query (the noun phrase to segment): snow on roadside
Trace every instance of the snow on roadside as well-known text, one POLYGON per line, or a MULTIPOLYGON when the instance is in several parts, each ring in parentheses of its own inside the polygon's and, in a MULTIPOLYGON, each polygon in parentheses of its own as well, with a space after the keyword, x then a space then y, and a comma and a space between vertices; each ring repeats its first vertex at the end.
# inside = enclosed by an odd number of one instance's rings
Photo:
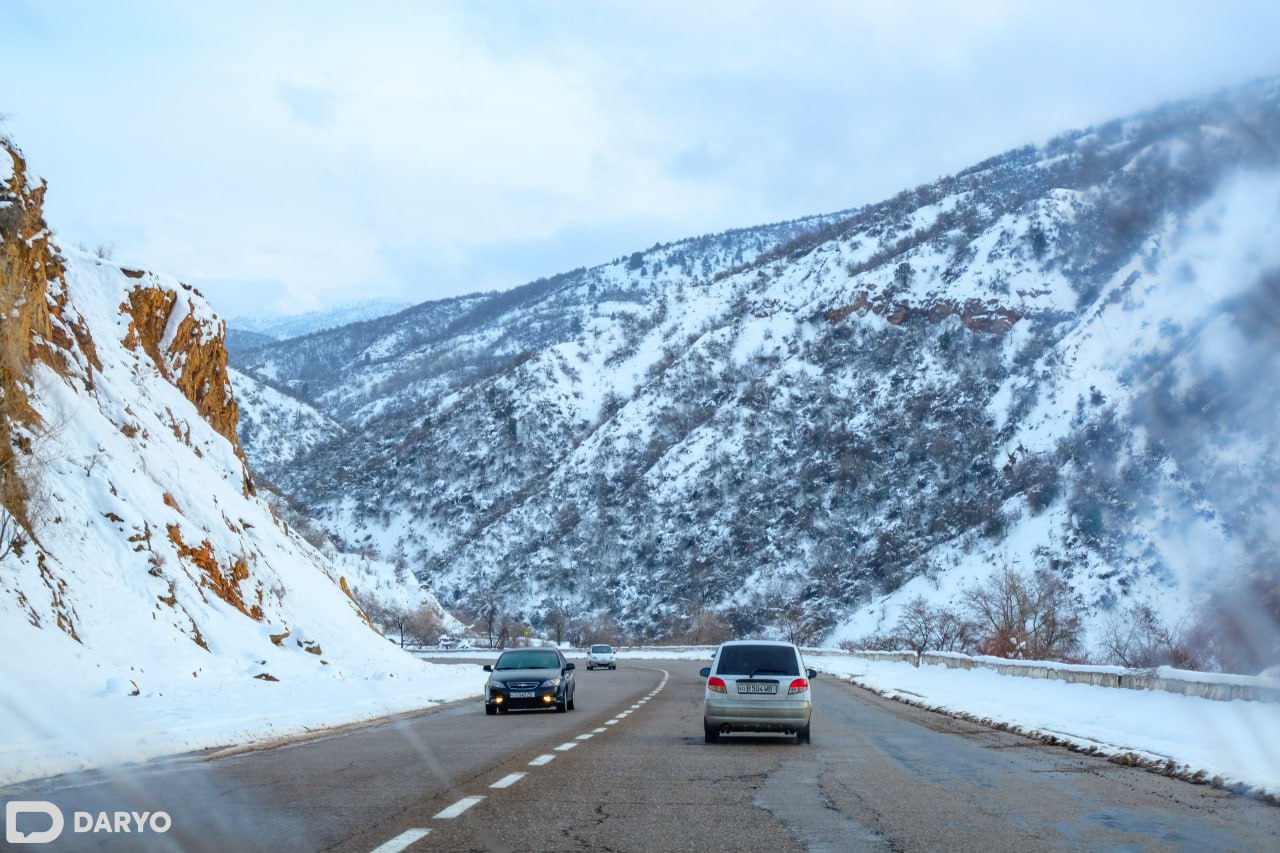
POLYGON ((912 704, 1010 728, 1034 737, 1042 736, 1110 756, 1135 756, 1136 762, 1168 768, 1170 774, 1280 797, 1280 703, 1241 701, 1217 701, 1163 692, 1123 689, 1003 675, 989 670, 965 670, 925 664, 918 669, 907 663, 834 657, 809 657, 809 665, 880 693, 912 704))
MULTIPOLYGON (((298 666, 275 670, 282 676, 279 682, 257 680, 238 673, 202 672, 200 679, 177 669, 186 662, 152 655, 148 673, 106 670, 91 652, 40 648, 45 643, 66 644, 58 634, 31 630, 22 655, 13 655, 4 668, 16 694, 0 700, 0 717, 7 722, 0 730, 0 786, 62 774, 134 763, 198 750, 257 745, 394 714, 406 713, 481 694, 485 673, 476 664, 438 665, 418 661, 391 647, 383 658, 370 657, 367 666, 335 664, 320 670, 298 666), (49 660, 65 662, 55 691, 47 691, 49 660), (31 695, 22 697, 23 684, 31 695)), ((223 663, 207 655, 211 669, 223 663)), ((286 664, 284 654, 273 664, 286 664)))

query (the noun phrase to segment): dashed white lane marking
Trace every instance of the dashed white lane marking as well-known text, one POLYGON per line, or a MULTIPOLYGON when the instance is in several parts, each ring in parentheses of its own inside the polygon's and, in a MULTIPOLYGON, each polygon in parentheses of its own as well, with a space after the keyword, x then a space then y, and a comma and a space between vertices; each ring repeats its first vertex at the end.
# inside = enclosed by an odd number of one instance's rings
POLYGON ((524 772, 514 772, 506 776, 489 786, 491 788, 498 789, 510 787, 528 774, 524 772))
POLYGON ((428 835, 431 830, 423 828, 414 828, 406 831, 375 848, 371 853, 399 853, 412 844, 428 835))
POLYGON ((434 816, 435 819, 453 819, 458 817, 469 809, 483 800, 485 796, 468 796, 461 799, 434 816))
MULTIPOLYGON (((371 853, 399 853, 429 834, 429 829, 420 828, 408 830, 379 846, 371 853)), ((468 796, 461 799, 435 815, 433 819, 455 819, 483 800, 485 796, 468 796)), ((605 726, 615 725, 658 693, 668 681, 665 672, 663 680, 653 692, 627 710, 620 713, 615 718, 605 722, 605 726)), ((590 739, 593 735, 605 732, 607 728, 601 727, 590 733, 579 735, 574 741, 563 743, 553 749, 558 752, 566 752, 576 747, 580 741, 590 739)), ((508 788, 528 774, 521 772, 509 774, 491 785, 490 788, 497 789, 508 788)), ((544 754, 529 761, 529 766, 543 766, 554 760, 555 754, 544 754)))
POLYGON ((602 733, 606 731, 607 731, 607 729, 603 727, 599 727, 595 729, 594 728, 593 733, 596 734, 602 733))

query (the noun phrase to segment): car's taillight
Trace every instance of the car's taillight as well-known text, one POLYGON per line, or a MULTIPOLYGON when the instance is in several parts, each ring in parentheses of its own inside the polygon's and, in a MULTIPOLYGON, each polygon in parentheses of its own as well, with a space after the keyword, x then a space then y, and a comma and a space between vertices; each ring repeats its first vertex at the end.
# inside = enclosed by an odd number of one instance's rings
POLYGON ((714 692, 723 693, 727 694, 727 686, 723 679, 713 676, 708 679, 707 688, 714 692))
POLYGON ((797 678, 792 681, 788 689, 788 694, 791 695, 804 692, 809 690, 809 683, 807 679, 803 678, 797 678))

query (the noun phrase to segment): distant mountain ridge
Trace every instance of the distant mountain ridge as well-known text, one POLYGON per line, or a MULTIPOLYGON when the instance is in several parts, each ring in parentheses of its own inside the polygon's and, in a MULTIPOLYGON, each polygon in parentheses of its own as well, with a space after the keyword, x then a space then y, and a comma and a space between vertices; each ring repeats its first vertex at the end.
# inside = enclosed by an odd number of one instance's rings
POLYGON ((1279 280, 1280 86, 1264 81, 1019 148, 861 210, 668 244, 501 294, 417 306, 390 318, 262 348, 236 365, 244 374, 288 390, 347 430, 282 464, 262 463, 269 477, 352 546, 404 557, 451 602, 544 625, 556 611, 608 614, 638 636, 671 636, 702 611, 716 612, 740 632, 786 632, 791 613, 829 641, 882 628, 910 594, 946 597, 1002 565, 1048 569, 1064 577, 1098 619, 1129 601, 1146 601, 1176 620, 1222 589, 1275 580, 1275 528, 1259 521, 1279 513, 1280 450, 1267 440, 1277 398, 1251 392, 1277 376, 1274 281, 1279 280))
POLYGON ((338 327, 390 315, 410 307, 411 303, 384 299, 376 299, 341 305, 336 307, 293 315, 237 316, 226 320, 233 347, 248 349, 273 341, 287 340, 338 327))

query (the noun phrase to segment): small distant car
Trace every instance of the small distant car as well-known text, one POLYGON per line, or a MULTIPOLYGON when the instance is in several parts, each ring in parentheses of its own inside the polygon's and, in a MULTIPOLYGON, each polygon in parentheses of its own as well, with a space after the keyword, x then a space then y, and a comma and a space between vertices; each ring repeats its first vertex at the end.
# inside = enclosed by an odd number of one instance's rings
POLYGON ((454 648, 458 641, 454 637, 446 635, 441 635, 438 640, 437 646, 439 649, 446 650, 454 648))
POLYGON ((818 675, 815 670, 806 668, 800 651, 793 643, 750 640, 726 642, 720 645, 713 658, 712 666, 703 668, 700 674, 707 679, 704 696, 704 734, 706 743, 716 743, 722 735, 737 732, 768 732, 795 736, 797 743, 810 744, 812 704, 810 681, 818 675))
POLYGON ((491 674, 485 686, 484 703, 486 714, 491 715, 515 709, 555 708, 559 713, 574 709, 576 684, 573 675, 575 664, 568 662, 558 650, 553 648, 525 648, 504 650, 494 665, 485 664, 483 669, 491 674))
POLYGON ((596 668, 607 668, 611 670, 616 670, 616 657, 613 648, 606 644, 595 644, 589 647, 587 662, 587 669, 592 670, 596 668))

